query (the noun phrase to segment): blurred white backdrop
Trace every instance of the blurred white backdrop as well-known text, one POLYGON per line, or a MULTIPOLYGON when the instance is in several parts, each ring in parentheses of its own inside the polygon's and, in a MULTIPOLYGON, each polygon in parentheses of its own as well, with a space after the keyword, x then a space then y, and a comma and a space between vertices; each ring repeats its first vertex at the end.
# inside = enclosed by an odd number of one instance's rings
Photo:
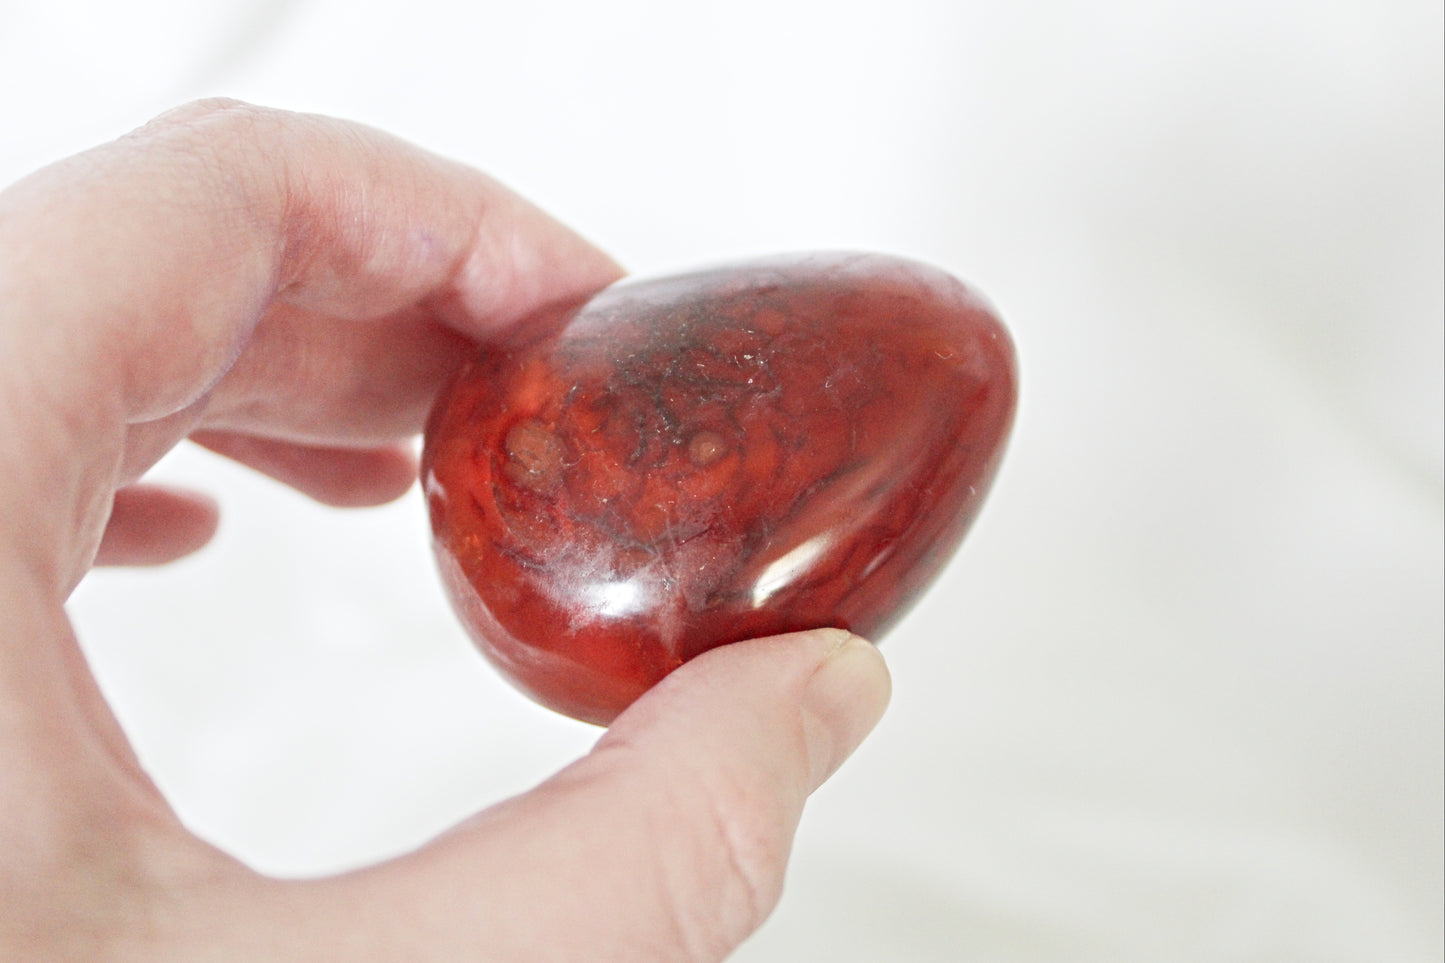
MULTIPOLYGON (((988 508, 943 582, 883 645, 895 675, 895 703, 877 733, 809 806, 782 905, 738 961, 1428 961, 1442 958, 1442 330, 1442 7, 1431 0, 895 1, 404 3, 327 0, 0 0, 0 182, 130 129, 171 105, 215 94, 359 119, 491 171, 644 273, 778 249, 859 247, 932 260, 978 285, 1001 309, 1019 342, 1024 392, 1013 445, 988 508)), ((333 512, 217 459, 183 448, 157 474, 216 492, 225 512, 218 540, 195 558, 158 571, 95 573, 70 605, 91 661, 144 761, 191 827, 262 870, 316 874, 387 856, 536 781, 587 749, 597 732, 531 705, 500 682, 467 645, 436 584, 419 495, 373 512, 333 512)))

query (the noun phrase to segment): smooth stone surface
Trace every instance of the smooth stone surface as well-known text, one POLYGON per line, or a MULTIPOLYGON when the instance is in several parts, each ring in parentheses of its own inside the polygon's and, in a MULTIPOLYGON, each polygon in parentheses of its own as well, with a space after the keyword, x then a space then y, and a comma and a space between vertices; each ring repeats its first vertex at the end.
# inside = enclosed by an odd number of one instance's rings
POLYGON ((932 267, 880 255, 815 254, 787 256, 613 286, 582 305, 546 312, 487 345, 439 399, 427 430, 422 473, 439 564, 454 607, 481 650, 522 690, 558 712, 604 725, 645 690, 698 653, 732 641, 822 626, 844 627, 875 641, 905 613, 947 562, 979 509, 1000 460, 1015 408, 1016 376, 1012 342, 988 306, 956 280, 932 267))

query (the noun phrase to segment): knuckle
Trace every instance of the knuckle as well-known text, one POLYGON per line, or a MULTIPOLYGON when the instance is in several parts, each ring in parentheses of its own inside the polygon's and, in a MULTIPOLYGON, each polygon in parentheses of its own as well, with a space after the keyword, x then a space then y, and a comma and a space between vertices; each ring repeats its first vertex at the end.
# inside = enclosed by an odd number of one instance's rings
POLYGON ((698 782, 685 811, 692 812, 684 845, 662 850, 662 858, 676 864, 665 871, 663 891, 668 895, 668 908, 689 960, 720 960, 762 924, 774 908, 781 893, 784 869, 791 846, 791 829, 770 788, 761 778, 734 772, 698 782), (678 876, 691 885, 678 885, 678 876))
POLYGON ((149 149, 161 151, 199 164, 214 176, 228 169, 241 167, 267 153, 265 141, 274 137, 281 113, 228 98, 209 98, 190 102, 159 115, 132 135, 149 149))
POLYGON ((720 864, 721 886, 726 897, 739 909, 739 922, 749 931, 761 925, 776 903, 781 891, 782 870, 790 850, 790 834, 777 814, 777 806, 753 780, 735 779, 729 782, 725 791, 714 793, 710 810, 716 858, 720 864))
POLYGON ((230 120, 245 115, 256 115, 262 112, 261 108, 233 98, 212 97, 194 100, 166 111, 157 116, 146 125, 147 128, 161 128, 182 127, 210 121, 223 116, 230 120))

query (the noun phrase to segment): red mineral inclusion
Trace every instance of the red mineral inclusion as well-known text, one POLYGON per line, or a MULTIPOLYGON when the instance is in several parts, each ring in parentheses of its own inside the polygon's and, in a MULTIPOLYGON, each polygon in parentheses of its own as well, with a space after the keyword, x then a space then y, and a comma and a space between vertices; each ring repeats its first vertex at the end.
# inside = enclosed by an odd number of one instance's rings
POLYGON ((875 640, 895 623, 940 572, 979 509, 1001 457, 1015 408, 1015 364, 1009 336, 984 303, 954 278, 922 264, 877 255, 825 254, 782 257, 610 287, 582 305, 545 312, 486 344, 439 400, 427 430, 422 472, 439 563, 453 604, 480 649, 536 701, 576 718, 605 725, 652 684, 704 650, 738 640, 821 626, 843 627, 875 640))

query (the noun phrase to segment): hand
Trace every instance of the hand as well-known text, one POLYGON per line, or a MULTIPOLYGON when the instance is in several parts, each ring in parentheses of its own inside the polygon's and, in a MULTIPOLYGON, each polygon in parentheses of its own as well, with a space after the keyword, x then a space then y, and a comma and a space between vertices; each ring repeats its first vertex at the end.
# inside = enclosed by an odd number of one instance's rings
POLYGON ((888 674, 874 648, 837 630, 725 646, 684 666, 623 714, 588 755, 531 792, 476 815, 408 856, 329 879, 270 881, 189 834, 145 775, 90 676, 62 606, 92 562, 151 563, 182 556, 210 538, 217 509, 200 495, 136 483, 160 455, 187 436, 333 505, 368 505, 399 496, 415 479, 410 447, 436 389, 476 339, 551 300, 582 295, 617 278, 618 267, 573 234, 487 177, 362 127, 228 103, 200 103, 171 113, 123 139, 39 172, 0 194, 0 958, 35 960, 715 960, 727 955, 774 907, 802 803, 876 724, 888 699, 888 674))

